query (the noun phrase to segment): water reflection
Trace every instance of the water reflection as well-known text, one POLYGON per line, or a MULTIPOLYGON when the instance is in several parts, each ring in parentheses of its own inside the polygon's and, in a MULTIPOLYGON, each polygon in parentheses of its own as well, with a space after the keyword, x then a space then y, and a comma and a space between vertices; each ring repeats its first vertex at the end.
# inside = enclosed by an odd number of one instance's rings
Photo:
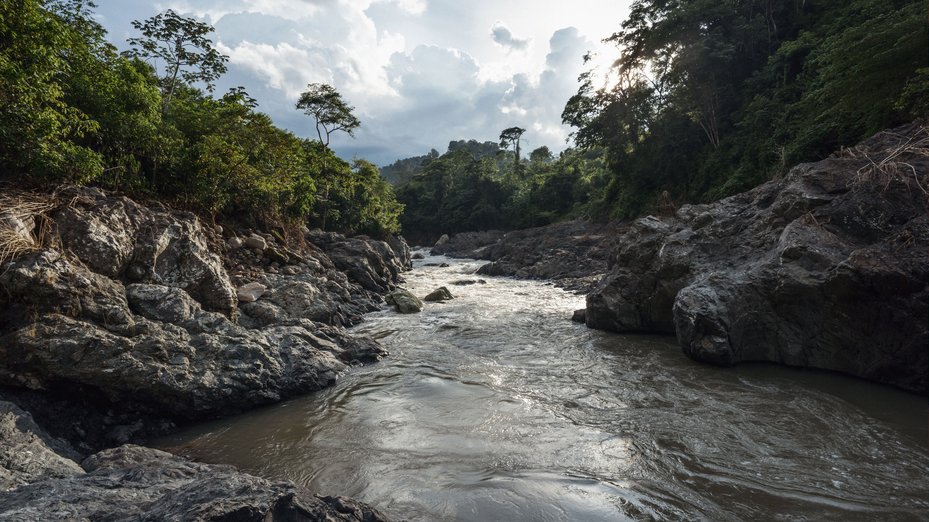
MULTIPOLYGON (((453 261, 450 268, 421 267, 409 275, 407 287, 420 296, 446 284, 457 298, 449 303, 429 304, 421 315, 401 315, 386 311, 370 315, 357 332, 378 337, 393 355, 382 363, 354 370, 330 390, 233 419, 197 426, 163 442, 164 446, 205 461, 230 463, 262 476, 291 479, 321 493, 350 495, 368 501, 395 517, 416 520, 603 520, 661 518, 732 520, 757 519, 916 519, 929 510, 929 456, 926 446, 926 404, 922 398, 841 376, 762 365, 723 369, 694 363, 683 356, 673 339, 600 333, 568 321, 571 311, 582 306, 584 299, 539 283, 487 278, 487 284, 451 287, 452 280, 473 279, 478 263, 453 261)), ((439 263, 445 259, 428 258, 419 263, 439 263)))

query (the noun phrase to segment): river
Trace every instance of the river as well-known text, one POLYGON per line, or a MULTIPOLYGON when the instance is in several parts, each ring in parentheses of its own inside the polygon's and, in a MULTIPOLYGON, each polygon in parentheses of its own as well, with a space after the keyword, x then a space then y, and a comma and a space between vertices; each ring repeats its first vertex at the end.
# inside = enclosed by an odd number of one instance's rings
POLYGON ((929 514, 929 459, 926 398, 835 374, 753 363, 725 369, 693 362, 684 356, 672 337, 618 335, 592 330, 569 320, 572 310, 583 307, 583 298, 544 283, 472 275, 481 262, 428 257, 407 274, 405 286, 420 297, 443 284, 457 297, 448 303, 427 303, 423 313, 403 316, 388 310, 371 314, 353 332, 378 338, 392 353, 382 362, 348 371, 332 389, 236 417, 192 426, 158 443, 161 447, 205 462, 230 464, 269 479, 288 479, 323 494, 351 496, 372 504, 394 518, 425 521, 693 519, 732 520, 917 520, 929 514), (480 278, 487 282, 457 287, 453 281, 480 278), (449 267, 425 266, 445 262, 449 267))

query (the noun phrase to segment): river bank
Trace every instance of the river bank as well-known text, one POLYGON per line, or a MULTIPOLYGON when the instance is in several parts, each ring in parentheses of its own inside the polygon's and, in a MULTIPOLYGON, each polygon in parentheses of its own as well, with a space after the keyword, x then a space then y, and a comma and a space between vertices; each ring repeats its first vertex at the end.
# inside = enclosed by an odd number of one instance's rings
POLYGON ((476 275, 484 261, 445 258, 421 251, 403 286, 419 297, 446 286, 455 298, 442 302, 426 302, 420 314, 399 314, 387 309, 372 313, 351 331, 378 339, 392 356, 353 372, 323 391, 234 417, 199 423, 155 442, 159 447, 207 463, 226 463, 271 480, 288 480, 322 494, 344 494, 378 507, 390 516, 411 521, 562 520, 607 521, 634 519, 657 520, 910 520, 929 508, 924 397, 840 374, 755 363, 726 368, 703 364, 686 357, 671 336, 619 334, 587 328, 568 319, 586 298, 539 281, 476 275), (456 281, 480 280, 485 284, 455 285, 456 281))
POLYGON ((46 520, 54 518, 128 519, 152 512, 164 517, 217 519, 227 515, 263 521, 264 515, 380 521, 380 513, 346 499, 323 499, 291 486, 270 483, 227 468, 203 466, 127 443, 141 442, 194 420, 227 415, 327 387, 353 366, 376 361, 388 353, 373 339, 348 334, 342 326, 358 323, 362 314, 377 309, 410 263, 408 247, 400 240, 385 242, 308 230, 286 242, 281 234, 203 224, 196 216, 154 204, 147 205, 91 188, 63 187, 53 194, 8 194, 0 219, 6 238, 0 280, 0 399, 2 410, 0 473, 0 517, 22 520, 46 520), (236 494, 236 489, 253 491, 252 496, 236 494), (203 487, 222 482, 225 487, 203 487))
POLYGON ((451 237, 434 252, 490 260, 480 273, 561 281, 561 285, 587 293, 586 310, 578 315, 589 327, 617 332, 674 334, 686 355, 703 362, 727 366, 746 361, 761 361, 838 371, 926 395, 929 391, 929 285, 929 205, 929 132, 923 125, 913 124, 884 132, 819 162, 797 166, 784 176, 744 193, 714 203, 682 206, 673 215, 644 217, 631 223, 607 225, 573 222, 508 233, 474 233, 451 237))

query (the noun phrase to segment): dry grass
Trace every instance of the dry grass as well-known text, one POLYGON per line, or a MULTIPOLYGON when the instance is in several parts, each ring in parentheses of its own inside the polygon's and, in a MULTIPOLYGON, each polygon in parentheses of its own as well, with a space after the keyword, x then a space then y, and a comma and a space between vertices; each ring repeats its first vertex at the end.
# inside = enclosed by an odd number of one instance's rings
POLYGON ((41 248, 49 234, 51 226, 51 221, 46 214, 57 206, 55 196, 13 191, 0 186, 0 266, 22 255, 41 248), (23 223, 27 229, 22 228, 23 223))
POLYGON ((914 158, 924 158, 929 160, 929 129, 923 126, 917 132, 910 136, 899 135, 887 133, 891 136, 899 139, 899 144, 881 152, 887 155, 876 161, 874 155, 858 147, 843 149, 840 155, 846 157, 866 159, 867 163, 859 169, 850 184, 856 184, 862 182, 878 182, 883 184, 885 189, 894 181, 900 181, 907 184, 911 182, 925 195, 929 197, 926 187, 928 172, 919 172, 912 162, 914 158))

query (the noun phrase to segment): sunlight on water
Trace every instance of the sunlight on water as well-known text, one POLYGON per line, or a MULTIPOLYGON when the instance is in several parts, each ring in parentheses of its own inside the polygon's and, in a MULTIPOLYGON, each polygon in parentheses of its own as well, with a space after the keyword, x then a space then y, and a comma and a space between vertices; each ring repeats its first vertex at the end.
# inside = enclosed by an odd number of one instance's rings
POLYGON ((929 511, 929 466, 925 399, 838 375, 756 364, 722 369, 695 363, 684 357, 673 338, 617 335, 594 331, 569 321, 572 310, 583 307, 584 297, 565 293, 547 284, 473 275, 480 263, 427 256, 407 278, 406 287, 421 297, 443 284, 457 297, 449 303, 427 303, 422 314, 400 315, 388 310, 372 314, 354 332, 378 338, 392 353, 387 360, 349 372, 332 389, 235 418, 199 425, 161 442, 162 447, 205 461, 228 463, 268 478, 293 480, 321 493, 348 495, 369 502, 393 517, 415 520, 607 520, 658 518, 733 520, 756 519, 918 519, 929 511), (453 285, 456 281, 480 279, 487 284, 453 285), (450 267, 425 266, 446 262, 450 267))

